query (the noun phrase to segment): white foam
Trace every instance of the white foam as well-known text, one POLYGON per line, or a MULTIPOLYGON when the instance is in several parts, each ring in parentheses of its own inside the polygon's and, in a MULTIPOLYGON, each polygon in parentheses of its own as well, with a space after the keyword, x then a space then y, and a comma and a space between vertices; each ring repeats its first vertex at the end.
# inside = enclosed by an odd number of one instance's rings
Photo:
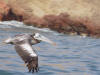
POLYGON ((37 30, 45 32, 53 32, 53 31, 47 28, 39 28, 31 26, 28 26, 23 23, 24 22, 12 21, 2 21, 4 22, 0 22, 1 27, 0 25, 0 27, 3 28, 11 28, 13 26, 14 27, 23 28, 27 28, 37 30))

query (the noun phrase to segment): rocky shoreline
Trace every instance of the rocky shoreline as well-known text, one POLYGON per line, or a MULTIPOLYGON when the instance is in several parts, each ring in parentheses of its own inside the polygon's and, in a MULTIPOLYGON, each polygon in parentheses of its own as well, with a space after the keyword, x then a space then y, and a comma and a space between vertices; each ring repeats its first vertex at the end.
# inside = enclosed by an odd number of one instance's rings
POLYGON ((19 6, 15 4, 9 3, 8 1, 8 3, 4 1, 2 1, 4 2, 0 1, 0 21, 4 21, 15 20, 23 22, 27 25, 30 25, 41 28, 49 28, 55 31, 62 33, 74 35, 90 36, 96 37, 100 37, 100 25, 98 25, 92 20, 88 18, 84 18, 86 19, 80 17, 76 18, 75 19, 70 16, 70 14, 63 12, 60 13, 56 15, 54 14, 45 14, 44 16, 40 17, 37 16, 32 14, 31 12, 26 12, 26 10, 25 10, 19 6))

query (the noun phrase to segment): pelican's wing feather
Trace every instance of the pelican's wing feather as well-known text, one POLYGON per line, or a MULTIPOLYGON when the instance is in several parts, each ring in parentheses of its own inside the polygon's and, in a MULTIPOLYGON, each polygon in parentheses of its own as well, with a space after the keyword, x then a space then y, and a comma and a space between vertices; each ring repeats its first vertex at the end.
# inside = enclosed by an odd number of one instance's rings
POLYGON ((37 73, 38 69, 38 57, 34 51, 33 50, 32 46, 30 44, 24 43, 26 44, 16 45, 15 46, 16 51, 18 54, 24 61, 26 63, 29 70, 30 73, 32 70, 32 72, 36 71, 37 73))

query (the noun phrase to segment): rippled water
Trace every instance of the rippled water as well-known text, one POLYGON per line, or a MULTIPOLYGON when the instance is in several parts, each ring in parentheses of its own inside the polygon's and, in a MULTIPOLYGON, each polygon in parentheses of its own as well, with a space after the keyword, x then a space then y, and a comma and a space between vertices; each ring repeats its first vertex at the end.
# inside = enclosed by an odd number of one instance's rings
MULTIPOLYGON (((57 43, 57 46, 53 46, 44 42, 42 42, 34 46, 32 46, 39 50, 37 50, 37 53, 39 57, 39 64, 40 70, 38 73, 34 73, 34 75, 100 75, 100 39, 97 39, 88 37, 84 38, 80 36, 72 36, 56 33, 58 32, 54 32, 47 29, 41 29, 24 26, 23 24, 15 21, 10 21, 12 22, 1 22, 0 25, 0 41, 1 41, 10 36, 13 36, 17 34, 24 33, 40 32, 42 34, 46 36, 57 43), (15 24, 15 26, 12 25, 15 24), (37 48, 39 47, 40 49, 37 48)), ((7 45, 5 46, 1 46, 0 49, 0 75, 33 75, 32 73, 28 73, 28 71, 27 69, 24 65, 24 63, 20 58, 15 51, 15 50, 12 45, 7 45)))

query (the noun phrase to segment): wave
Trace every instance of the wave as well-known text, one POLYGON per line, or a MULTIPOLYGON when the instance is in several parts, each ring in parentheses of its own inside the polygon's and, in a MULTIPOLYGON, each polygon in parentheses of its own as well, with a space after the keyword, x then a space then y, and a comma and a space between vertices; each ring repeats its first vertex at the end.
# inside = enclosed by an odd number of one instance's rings
POLYGON ((14 21, 15 20, 11 21, 6 21, 0 22, 0 28, 11 28, 15 27, 20 28, 24 28, 37 30, 45 32, 53 32, 53 31, 47 28, 37 28, 32 26, 28 26, 26 25, 22 22, 14 21))

